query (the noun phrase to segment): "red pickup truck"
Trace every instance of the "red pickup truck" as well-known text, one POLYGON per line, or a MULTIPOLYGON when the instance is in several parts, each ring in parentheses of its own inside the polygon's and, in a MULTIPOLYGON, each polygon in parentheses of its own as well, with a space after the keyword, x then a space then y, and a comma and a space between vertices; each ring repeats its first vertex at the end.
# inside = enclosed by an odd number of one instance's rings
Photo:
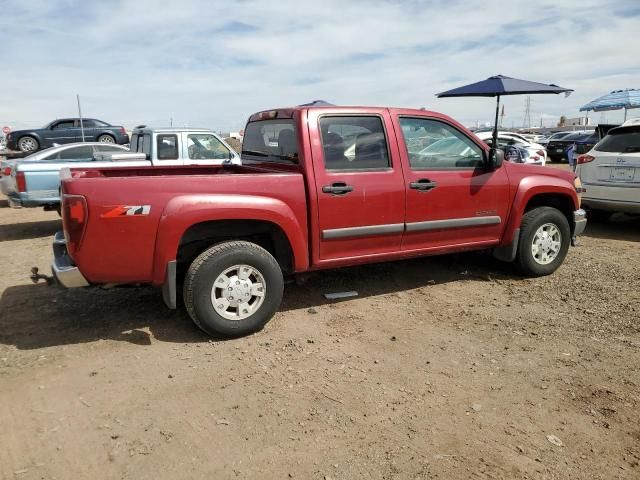
POLYGON ((307 271, 468 250, 492 249, 498 259, 515 262, 526 275, 547 275, 556 270, 564 259, 573 238, 584 230, 587 218, 580 206, 580 182, 568 171, 504 162, 501 150, 492 150, 459 123, 440 113, 408 109, 333 106, 284 108, 253 114, 246 124, 241 166, 81 169, 63 175, 62 188, 63 231, 55 235, 53 271, 60 283, 67 287, 133 285, 149 284, 162 288, 167 307, 175 309, 178 285, 188 313, 202 330, 216 336, 240 336, 261 329, 279 307, 283 292, 283 277, 307 271))

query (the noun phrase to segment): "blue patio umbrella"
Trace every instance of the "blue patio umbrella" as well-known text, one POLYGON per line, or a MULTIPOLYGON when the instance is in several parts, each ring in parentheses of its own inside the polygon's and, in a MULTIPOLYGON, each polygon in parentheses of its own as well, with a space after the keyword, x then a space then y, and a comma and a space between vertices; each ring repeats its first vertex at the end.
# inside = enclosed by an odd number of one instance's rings
POLYGON ((640 108, 640 89, 627 89, 623 90, 615 90, 588 103, 580 108, 580 111, 596 111, 594 112, 625 109, 624 118, 626 122, 628 109, 640 108))
POLYGON ((449 97, 465 97, 470 96, 493 97, 497 97, 495 120, 495 124, 493 134, 493 147, 497 145, 498 118, 499 114, 500 97, 506 95, 555 94, 564 93, 568 95, 574 90, 561 87, 554 84, 547 84, 517 79, 501 75, 496 75, 482 81, 474 83, 437 94, 436 96, 440 98, 449 97))

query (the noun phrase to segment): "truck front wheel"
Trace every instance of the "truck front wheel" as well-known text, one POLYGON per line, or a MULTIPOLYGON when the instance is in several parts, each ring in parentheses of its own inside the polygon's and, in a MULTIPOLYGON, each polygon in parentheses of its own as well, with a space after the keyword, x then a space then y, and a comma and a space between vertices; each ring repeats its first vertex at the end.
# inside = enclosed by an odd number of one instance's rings
POLYGON ((240 337, 260 330, 273 317, 281 302, 284 285, 283 276, 280 266, 270 253, 254 243, 243 241, 232 241, 214 245, 201 254, 193 261, 186 274, 183 290, 184 303, 188 313, 198 327, 210 335, 220 337, 240 337))
POLYGON ((567 253, 570 242, 570 229, 568 221, 563 213, 553 207, 538 207, 527 212, 523 217, 521 224, 520 235, 516 263, 520 271, 526 275, 533 276, 541 276, 553 273, 562 263, 567 253))

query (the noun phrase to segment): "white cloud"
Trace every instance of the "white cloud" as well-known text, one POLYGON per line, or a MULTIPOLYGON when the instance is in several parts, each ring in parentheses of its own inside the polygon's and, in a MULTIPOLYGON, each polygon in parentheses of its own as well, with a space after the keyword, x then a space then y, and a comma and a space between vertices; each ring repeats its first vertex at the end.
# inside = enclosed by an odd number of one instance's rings
MULTIPOLYGON (((163 125, 172 117, 175 124, 201 125, 224 130, 240 128, 250 113, 266 108, 295 104, 321 98, 334 103, 425 107, 446 113, 467 124, 493 120, 494 100, 485 98, 435 99, 434 93, 500 73, 520 78, 562 85, 577 90, 570 96, 532 96, 532 122, 551 124, 561 115, 578 116, 579 106, 613 89, 640 87, 640 58, 630 52, 640 39, 640 11, 635 0, 615 2, 615 7, 603 7, 601 0, 524 2, 489 0, 431 1, 294 1, 264 2, 253 0, 235 2, 184 0, 165 5, 151 0, 90 2, 66 0, 7 1, 2 9, 0 60, 3 66, 0 94, 0 123, 15 127, 39 125, 57 117, 75 114, 75 93, 82 95, 84 114, 129 126, 141 123, 163 125)), ((524 114, 524 97, 505 98, 505 125, 521 124, 524 114)), ((621 112, 606 113, 609 122, 621 119, 621 112)))

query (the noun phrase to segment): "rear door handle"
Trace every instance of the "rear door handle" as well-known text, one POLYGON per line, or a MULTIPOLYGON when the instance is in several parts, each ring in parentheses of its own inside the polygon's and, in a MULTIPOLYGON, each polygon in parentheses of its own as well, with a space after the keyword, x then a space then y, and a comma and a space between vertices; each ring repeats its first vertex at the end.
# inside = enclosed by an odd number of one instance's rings
POLYGON ((343 182, 337 182, 330 185, 326 185, 322 187, 322 192, 337 195, 344 195, 352 191, 353 191, 353 186, 347 184, 343 182))
POLYGON ((432 181, 428 179, 421 179, 415 182, 411 182, 409 185, 411 189, 413 189, 421 191, 428 191, 432 189, 437 187, 437 183, 432 181))

